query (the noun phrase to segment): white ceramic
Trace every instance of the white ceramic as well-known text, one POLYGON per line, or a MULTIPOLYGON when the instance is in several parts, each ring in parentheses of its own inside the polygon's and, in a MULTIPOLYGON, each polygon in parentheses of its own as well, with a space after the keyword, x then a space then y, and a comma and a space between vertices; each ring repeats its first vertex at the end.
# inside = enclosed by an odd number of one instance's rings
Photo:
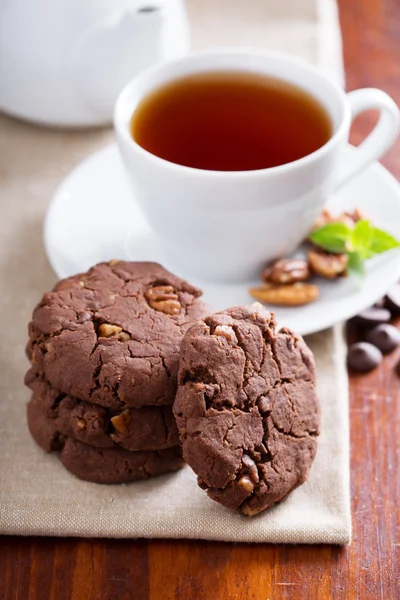
MULTIPOLYGON (((205 300, 216 310, 239 304, 253 302, 247 289, 258 281, 228 283, 204 281, 195 277, 191 269, 183 270, 168 259, 132 195, 116 145, 113 145, 94 154, 78 166, 60 185, 51 202, 45 224, 44 238, 47 254, 54 270, 60 278, 84 271, 97 262, 114 258, 158 261, 174 272, 200 286, 204 291, 205 300)), ((332 282, 324 280, 319 281, 321 296, 317 302, 300 308, 269 307, 276 312, 280 324, 285 324, 303 335, 323 329, 352 316, 373 303, 385 293, 400 276, 400 252, 392 251, 369 263, 366 276, 362 285, 350 278, 332 282)), ((400 239, 400 185, 380 164, 374 163, 328 201, 328 207, 337 212, 358 207, 374 222, 400 239)), ((350 170, 357 162, 358 150, 348 145, 343 151, 343 158, 350 170)))
POLYGON ((326 200, 328 192, 348 181, 374 159, 378 158, 392 145, 399 131, 399 109, 386 93, 373 89, 364 89, 347 94, 321 71, 301 60, 291 58, 283 54, 245 50, 225 50, 191 55, 147 71, 128 84, 119 97, 116 105, 114 123, 121 153, 135 195, 171 261, 182 269, 205 279, 233 281, 244 280, 259 273, 267 261, 290 253, 306 235, 326 200), (325 145, 313 153, 297 161, 269 169, 238 172, 209 171, 181 166, 156 157, 142 148, 132 139, 129 126, 131 117, 140 100, 156 87, 173 79, 194 73, 227 70, 252 72, 278 77, 302 87, 320 100, 330 114, 333 125, 333 135, 325 145), (359 148, 350 168, 343 157, 352 118, 361 112, 372 108, 380 110, 380 122, 359 148))
POLYGON ((45 124, 65 126, 97 125, 111 122, 114 105, 118 94, 124 85, 141 70, 161 61, 178 57, 186 53, 189 46, 188 24, 183 0, 73 0, 0 0, 0 109, 12 115, 45 124))

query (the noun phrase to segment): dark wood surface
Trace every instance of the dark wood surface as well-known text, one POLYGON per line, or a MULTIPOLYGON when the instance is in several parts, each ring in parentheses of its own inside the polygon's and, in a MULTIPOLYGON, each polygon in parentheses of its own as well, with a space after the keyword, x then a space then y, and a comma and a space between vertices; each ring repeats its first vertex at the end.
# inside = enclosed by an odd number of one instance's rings
MULTIPOLYGON (((157 599, 202 600, 282 600, 346 599, 357 600, 400 599, 400 460, 400 380, 394 371, 397 355, 386 357, 379 370, 367 376, 351 376, 351 479, 353 526, 353 544, 349 547, 252 545, 178 541, 132 541, 14 538, 0 537, 0 600, 68 600, 72 599, 153 600, 157 599)), ((400 0, 339 0, 348 90, 363 87, 379 87, 388 91, 400 105, 400 0)), ((373 124, 374 115, 360 117, 353 128, 352 141, 358 143, 373 124)), ((400 178, 400 141, 382 161, 394 175, 400 178)))

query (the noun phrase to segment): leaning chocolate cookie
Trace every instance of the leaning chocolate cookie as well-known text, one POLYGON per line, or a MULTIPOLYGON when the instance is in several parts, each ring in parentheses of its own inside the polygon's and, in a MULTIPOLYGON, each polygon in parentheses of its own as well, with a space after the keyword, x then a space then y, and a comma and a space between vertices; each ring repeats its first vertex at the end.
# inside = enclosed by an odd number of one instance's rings
POLYGON ((156 263, 112 262, 97 265, 85 273, 60 281, 50 293, 45 294, 34 312, 29 328, 30 341, 26 350, 37 373, 44 375, 51 386, 74 397, 115 409, 148 405, 172 405, 176 391, 176 380, 181 340, 189 325, 197 318, 204 315, 204 305, 199 299, 201 291, 175 276, 156 263))
POLYGON ((178 380, 178 392, 173 406, 182 442, 184 458, 198 476, 198 482, 211 498, 231 509, 238 509, 246 515, 255 515, 282 499, 293 489, 305 481, 316 452, 319 429, 319 405, 315 388, 315 367, 312 353, 303 340, 285 328, 277 332, 273 315, 258 305, 236 307, 210 316, 192 326, 182 341, 178 380))
POLYGON ((101 448, 121 447, 131 451, 142 450, 160 450, 179 445, 179 437, 171 406, 126 408, 121 411, 112 411, 102 406, 73 398, 53 388, 44 380, 32 374, 30 369, 25 379, 26 385, 34 392, 27 408, 29 420, 41 421, 44 432, 50 431, 46 444, 50 449, 52 437, 61 435, 71 437, 86 444, 101 448))

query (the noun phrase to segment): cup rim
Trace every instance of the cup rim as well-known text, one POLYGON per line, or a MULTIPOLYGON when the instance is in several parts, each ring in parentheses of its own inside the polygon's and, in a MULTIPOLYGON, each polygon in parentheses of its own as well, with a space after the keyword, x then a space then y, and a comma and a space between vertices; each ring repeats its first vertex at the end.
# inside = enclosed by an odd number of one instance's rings
MULTIPOLYGON (((282 52, 247 48, 218 48, 189 53, 183 57, 170 61, 155 65, 143 71, 126 84, 118 96, 114 110, 114 129, 129 147, 155 164, 173 170, 180 174, 205 175, 218 179, 229 178, 257 177, 273 174, 282 174, 288 171, 306 166, 329 152, 349 129, 351 120, 350 109, 346 100, 346 92, 335 80, 304 59, 288 55, 282 52), (261 169, 232 171, 210 170, 187 166, 172 162, 153 154, 138 144, 132 137, 130 130, 126 125, 125 120, 126 104, 129 103, 134 90, 149 78, 165 69, 203 57, 222 57, 227 55, 240 57, 249 56, 272 58, 286 62, 312 73, 325 81, 337 95, 342 105, 343 111, 343 117, 336 130, 325 144, 311 153, 294 161, 275 166, 261 169)), ((173 75, 170 80, 174 79, 173 75)))

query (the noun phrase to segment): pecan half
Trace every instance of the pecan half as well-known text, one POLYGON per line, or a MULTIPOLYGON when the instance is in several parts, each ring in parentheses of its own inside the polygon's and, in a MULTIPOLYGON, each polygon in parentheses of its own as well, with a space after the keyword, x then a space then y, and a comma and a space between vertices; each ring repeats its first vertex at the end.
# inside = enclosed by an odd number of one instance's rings
POLYGON ((268 268, 263 271, 262 278, 266 282, 286 284, 293 283, 300 281, 304 281, 310 278, 310 271, 309 266, 306 260, 301 258, 298 259, 292 258, 286 259, 279 259, 271 264, 268 268))
POLYGON ((242 458, 242 462, 243 474, 247 475, 253 482, 257 483, 259 480, 258 472, 257 467, 255 463, 251 457, 245 454, 243 454, 242 458))
POLYGON ((179 313, 181 306, 177 294, 172 286, 163 285, 147 289, 144 295, 151 308, 169 315, 175 315, 179 313))
POLYGON ((327 209, 323 209, 323 210, 313 225, 312 230, 313 231, 331 223, 343 223, 351 227, 353 227, 355 223, 364 218, 364 217, 359 209, 355 209, 351 211, 345 211, 334 217, 331 212, 327 209))
POLYGON ((249 291, 253 298, 263 303, 275 305, 290 306, 298 306, 307 304, 316 300, 319 296, 319 290, 316 285, 299 282, 292 284, 269 284, 267 283, 259 287, 250 289, 249 291))
POLYGON ((128 333, 123 331, 122 327, 106 323, 102 323, 98 328, 98 337, 112 338, 116 338, 120 341, 129 341, 131 338, 128 333))
POLYGON ((125 409, 125 410, 111 418, 111 422, 113 426, 118 432, 123 434, 127 434, 129 430, 129 425, 131 421, 131 415, 129 409, 125 409))
POLYGON ((249 494, 253 492, 255 485, 255 483, 246 475, 244 475, 238 480, 237 485, 245 491, 249 493, 249 494))
POLYGON ((117 335, 119 341, 128 341, 132 338, 131 337, 127 332, 122 331, 122 332, 117 335))
POLYGON ((340 276, 346 275, 348 260, 348 254, 335 254, 317 250, 310 250, 307 255, 308 260, 311 270, 316 274, 329 279, 334 279, 340 276))
POLYGON ((223 337, 228 340, 228 341, 233 343, 237 343, 237 338, 235 333, 232 327, 227 325, 220 325, 215 328, 213 334, 219 337, 223 337))
POLYGON ((122 327, 119 326, 106 323, 102 323, 98 328, 98 336, 101 337, 107 337, 105 338, 113 337, 117 337, 122 331, 122 327))

